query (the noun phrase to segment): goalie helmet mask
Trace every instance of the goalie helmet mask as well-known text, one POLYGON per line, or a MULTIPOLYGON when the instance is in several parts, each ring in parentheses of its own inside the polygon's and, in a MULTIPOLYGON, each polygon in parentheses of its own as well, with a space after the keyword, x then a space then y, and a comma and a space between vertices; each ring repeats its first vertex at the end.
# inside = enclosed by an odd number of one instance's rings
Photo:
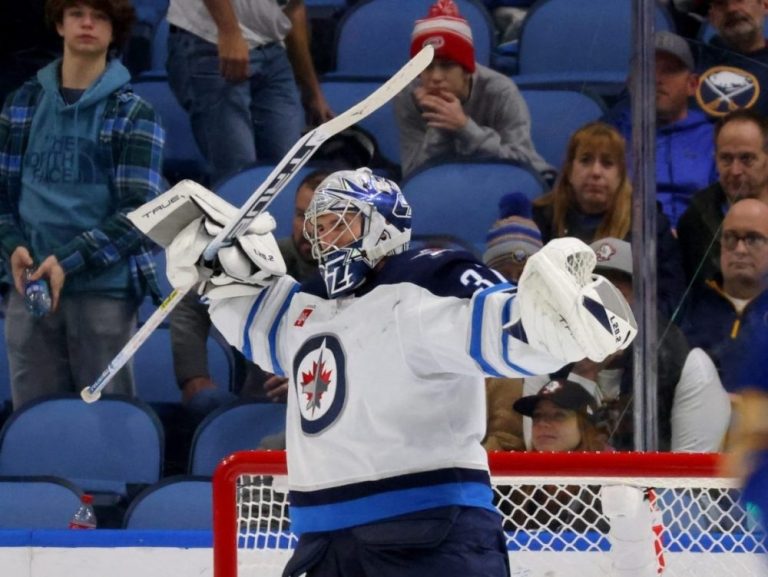
POLYGON ((400 253, 408 249, 411 233, 411 209, 395 182, 375 175, 367 168, 334 172, 319 184, 305 213, 304 234, 312 246, 312 255, 317 260, 330 298, 334 298, 348 294, 363 283, 368 272, 378 264, 385 256, 400 253))

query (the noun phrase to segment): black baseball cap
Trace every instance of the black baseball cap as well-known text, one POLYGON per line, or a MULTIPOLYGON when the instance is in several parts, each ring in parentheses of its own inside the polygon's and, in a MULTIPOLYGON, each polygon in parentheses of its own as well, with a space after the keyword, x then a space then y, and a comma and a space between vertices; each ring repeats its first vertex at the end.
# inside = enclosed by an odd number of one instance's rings
POLYGON ((597 404, 595 398, 582 386, 576 382, 560 379, 549 381, 537 394, 519 398, 513 405, 514 410, 523 415, 531 417, 539 401, 548 400, 562 408, 577 411, 584 411, 588 416, 593 417, 597 410, 597 404))

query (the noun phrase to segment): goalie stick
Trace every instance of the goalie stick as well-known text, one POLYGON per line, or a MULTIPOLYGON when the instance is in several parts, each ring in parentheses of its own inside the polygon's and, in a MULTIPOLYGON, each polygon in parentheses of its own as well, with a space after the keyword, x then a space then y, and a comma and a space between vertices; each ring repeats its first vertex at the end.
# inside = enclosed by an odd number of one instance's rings
MULTIPOLYGON (((434 49, 428 44, 385 83, 363 100, 339 115, 308 132, 294 144, 292 148, 242 206, 233 220, 226 225, 204 250, 203 257, 206 261, 213 261, 218 251, 222 248, 230 245, 237 236, 247 229, 253 220, 266 209, 273 199, 300 170, 325 141, 360 121, 388 102, 422 72, 433 59, 434 49)), ((192 286, 172 291, 115 357, 95 382, 81 391, 81 397, 90 404, 99 399, 104 388, 176 306, 192 286)), ((188 181, 182 181, 173 188, 183 189, 188 181)))

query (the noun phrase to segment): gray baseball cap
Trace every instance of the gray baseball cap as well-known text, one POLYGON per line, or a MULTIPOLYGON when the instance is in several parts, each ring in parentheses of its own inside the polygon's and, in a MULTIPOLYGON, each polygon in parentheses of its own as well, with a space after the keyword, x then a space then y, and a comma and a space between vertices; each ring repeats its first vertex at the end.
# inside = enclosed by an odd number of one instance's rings
POLYGON ((596 254, 597 260, 595 271, 599 273, 601 270, 622 272, 632 277, 633 271, 633 266, 631 246, 629 242, 615 238, 609 237, 593 242, 590 246, 596 254))
POLYGON ((655 47, 656 51, 660 51, 668 53, 674 56, 683 63, 688 70, 694 70, 695 66, 694 59, 690 48, 685 39, 678 35, 668 31, 659 31, 655 33, 655 47))

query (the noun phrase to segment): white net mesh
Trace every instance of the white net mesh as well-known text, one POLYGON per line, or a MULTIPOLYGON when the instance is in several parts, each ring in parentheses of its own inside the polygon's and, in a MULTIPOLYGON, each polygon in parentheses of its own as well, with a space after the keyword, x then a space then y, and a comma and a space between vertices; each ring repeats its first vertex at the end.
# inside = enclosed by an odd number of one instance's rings
MULTIPOLYGON (((552 577, 576 575, 605 576, 616 575, 611 554, 616 535, 612 532, 610 519, 602 512, 600 489, 607 484, 638 487, 655 496, 657 544, 662 548, 663 575, 673 577, 691 577, 752 576, 765 575, 766 569, 761 538, 756 522, 739 503, 737 490, 721 479, 683 478, 614 478, 598 477, 538 478, 498 475, 493 477, 496 505, 503 517, 513 576, 552 577)), ((264 576, 279 575, 297 540, 290 532, 284 477, 243 475, 237 481, 237 576, 264 576)), ((217 572, 215 577, 231 577, 217 572)))

